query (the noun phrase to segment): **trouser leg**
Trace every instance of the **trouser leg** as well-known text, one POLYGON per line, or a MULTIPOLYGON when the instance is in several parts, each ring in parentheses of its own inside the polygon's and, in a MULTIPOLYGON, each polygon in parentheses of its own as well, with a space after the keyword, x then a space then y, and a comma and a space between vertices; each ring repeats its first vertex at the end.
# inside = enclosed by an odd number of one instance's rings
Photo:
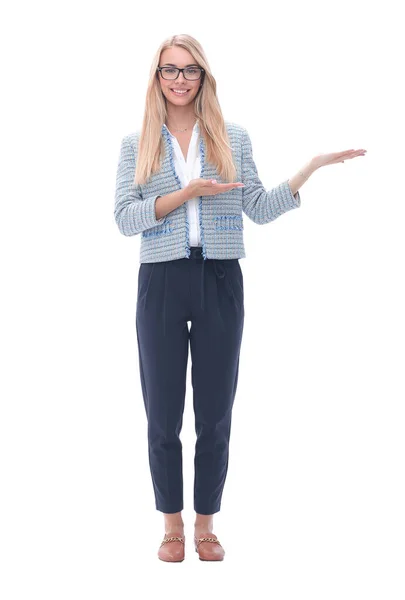
MULTIPOLYGON (((194 508, 198 514, 213 514, 220 510, 222 495, 228 469, 232 409, 237 387, 240 351, 244 320, 243 276, 238 260, 217 260, 215 266, 213 261, 206 261, 204 268, 204 310, 201 309, 198 294, 193 299, 193 317, 190 332, 190 337, 192 368, 193 402, 195 417, 195 427, 197 436, 195 452, 194 508), (218 274, 218 265, 224 269, 218 274)), ((192 289, 197 291, 201 289, 196 278, 192 289)), ((195 275, 199 278, 200 271, 196 268, 195 275)))
POLYGON ((186 276, 187 272, 173 261, 162 263, 141 263, 139 272, 136 323, 141 383, 148 425, 147 432, 149 461, 157 510, 167 513, 180 512, 183 508, 182 446, 180 438, 185 400, 189 336, 187 323, 186 304, 189 283, 186 276))

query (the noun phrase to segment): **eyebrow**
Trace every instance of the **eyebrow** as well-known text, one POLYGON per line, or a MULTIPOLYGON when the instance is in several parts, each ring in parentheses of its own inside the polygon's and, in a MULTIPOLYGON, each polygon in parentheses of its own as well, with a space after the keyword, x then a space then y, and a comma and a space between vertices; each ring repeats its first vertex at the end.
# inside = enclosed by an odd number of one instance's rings
MULTIPOLYGON (((162 66, 172 66, 177 68, 177 65, 170 63, 166 63, 162 66)), ((198 66, 196 67, 200 66, 194 63, 192 64, 186 65, 185 69, 186 68, 192 66, 198 66)))

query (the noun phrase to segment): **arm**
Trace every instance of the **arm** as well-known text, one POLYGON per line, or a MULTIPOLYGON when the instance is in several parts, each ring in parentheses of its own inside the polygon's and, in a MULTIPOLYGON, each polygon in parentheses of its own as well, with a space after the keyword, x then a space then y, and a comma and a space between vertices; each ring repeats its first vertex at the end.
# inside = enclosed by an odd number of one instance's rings
POLYGON ((301 170, 290 179, 288 180, 292 194, 296 194, 298 190, 303 184, 313 173, 317 168, 312 160, 303 166, 301 170))
POLYGON ((156 215, 162 217, 163 217, 191 198, 186 187, 174 191, 170 193, 163 196, 158 196, 158 199, 156 201, 156 215))
POLYGON ((147 229, 164 222, 164 218, 157 219, 155 212, 155 203, 157 195, 144 199, 142 198, 140 190, 133 182, 136 165, 135 153, 128 136, 122 139, 116 179, 116 184, 114 217, 120 231, 123 235, 129 236, 136 235, 147 229))
POLYGON ((143 200, 139 187, 133 183, 136 165, 135 153, 128 136, 122 139, 116 179, 116 184, 114 217, 120 231, 123 235, 130 236, 136 235, 147 229, 151 228, 164 222, 166 214, 184 202, 182 189, 164 196, 154 195, 143 200))
POLYGON ((288 180, 267 192, 258 175, 258 171, 253 158, 252 147, 251 141, 248 132, 244 129, 242 140, 242 181, 245 185, 242 189, 242 206, 245 213, 251 220, 258 224, 264 224, 272 221, 289 210, 301 206, 301 201, 298 189, 299 186, 294 189, 289 186, 292 185, 297 186, 296 176, 290 184, 288 180))

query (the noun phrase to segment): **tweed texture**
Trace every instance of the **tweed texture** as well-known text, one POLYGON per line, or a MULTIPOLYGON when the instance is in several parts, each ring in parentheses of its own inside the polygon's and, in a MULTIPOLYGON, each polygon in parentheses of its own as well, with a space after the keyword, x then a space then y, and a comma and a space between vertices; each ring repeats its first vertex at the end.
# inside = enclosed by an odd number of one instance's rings
MULTIPOLYGON (((151 177, 146 184, 133 184, 140 131, 132 133, 122 139, 117 171, 114 216, 120 232, 126 236, 141 235, 140 263, 160 262, 190 257, 189 226, 186 202, 160 219, 156 219, 155 204, 157 198, 175 191, 182 187, 174 165, 172 140, 167 129, 162 125, 165 152, 160 170, 151 177)), ((198 205, 203 259, 227 259, 242 258, 246 256, 243 235, 243 212, 256 224, 269 223, 288 211, 302 205, 299 192, 293 195, 287 180, 267 192, 260 180, 253 157, 251 140, 246 129, 236 123, 225 121, 237 174, 237 181, 244 182, 244 187, 211 196, 200 196, 198 205)), ((214 166, 205 160, 206 150, 204 138, 200 135, 199 146, 201 162, 201 178, 214 179, 221 183, 225 183, 214 166)))

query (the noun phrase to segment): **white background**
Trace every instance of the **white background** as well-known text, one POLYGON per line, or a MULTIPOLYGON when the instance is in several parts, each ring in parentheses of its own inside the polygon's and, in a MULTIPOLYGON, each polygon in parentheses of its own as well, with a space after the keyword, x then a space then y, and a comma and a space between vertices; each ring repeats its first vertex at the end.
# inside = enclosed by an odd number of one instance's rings
POLYGON ((404 599, 404 275, 403 106, 403 30, 398 3, 338 2, 273 3, 165 2, 82 2, 22 2, 2 11, 1 182, 2 317, 1 484, 1 597, 5 600, 40 598, 56 600, 237 597, 315 600, 404 599), (151 59, 162 40, 175 33, 189 33, 201 41, 218 86, 218 96, 224 117, 245 127, 250 133, 258 172, 267 190, 294 175, 314 154, 365 147, 367 156, 321 168, 300 188, 302 206, 267 225, 257 226, 244 215, 246 258, 241 260, 245 289, 245 319, 238 388, 234 406, 229 469, 220 512, 214 516, 214 530, 227 552, 223 563, 202 563, 193 549, 193 458, 195 440, 189 360, 183 431, 186 560, 176 566, 158 561, 156 553, 164 532, 162 514, 156 511, 148 462, 146 422, 138 366, 135 321, 140 237, 122 237, 113 218, 115 179, 121 138, 141 125, 151 59))

